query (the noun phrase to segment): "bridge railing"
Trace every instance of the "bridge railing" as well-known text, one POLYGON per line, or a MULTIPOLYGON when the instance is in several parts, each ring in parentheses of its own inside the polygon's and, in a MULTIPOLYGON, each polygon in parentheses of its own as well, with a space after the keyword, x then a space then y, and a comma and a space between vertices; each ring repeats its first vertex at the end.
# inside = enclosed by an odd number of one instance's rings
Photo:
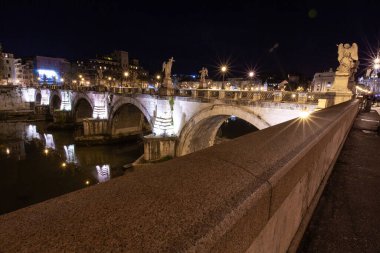
POLYGON ((238 100, 257 101, 280 102, 307 103, 318 103, 318 99, 323 99, 328 98, 332 96, 327 93, 313 92, 300 92, 278 91, 258 91, 236 90, 223 90, 201 89, 181 89, 176 91, 175 96, 208 99, 238 100))
MULTIPOLYGON (((254 101, 277 102, 302 103, 303 104, 317 104, 319 99, 331 99, 332 93, 312 92, 301 92, 279 91, 261 91, 239 90, 226 90, 204 89, 174 89, 174 95, 180 97, 200 98, 206 100, 218 99, 223 100, 237 100, 254 101)), ((62 86, 52 85, 47 88, 54 90, 61 89, 69 89, 75 91, 79 91, 83 92, 87 91, 104 92, 110 92, 116 94, 142 94, 157 95, 160 93, 155 89, 144 89, 140 87, 118 87, 96 86, 62 86)))

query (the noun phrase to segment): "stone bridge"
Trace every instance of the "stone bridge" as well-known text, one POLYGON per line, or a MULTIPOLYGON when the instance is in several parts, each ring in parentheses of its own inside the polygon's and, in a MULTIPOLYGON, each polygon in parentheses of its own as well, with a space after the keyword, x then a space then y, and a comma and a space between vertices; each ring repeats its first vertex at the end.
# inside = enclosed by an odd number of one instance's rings
POLYGON ((27 88, 24 93, 28 100, 35 103, 36 108, 44 108, 52 113, 57 124, 73 123, 83 124, 83 136, 77 137, 77 141, 95 141, 112 140, 138 134, 153 133, 144 137, 145 149, 144 156, 145 160, 157 160, 169 156, 180 156, 212 146, 214 143, 217 132, 222 123, 231 116, 235 116, 253 125, 258 129, 263 129, 298 117, 306 113, 312 112, 321 107, 326 107, 329 95, 325 93, 306 93, 271 91, 272 92, 248 91, 209 90, 196 89, 177 90, 174 96, 161 96, 154 90, 144 90, 137 88, 113 88, 106 90, 84 87, 79 87, 68 89, 42 89, 27 88))
POLYGON ((7 252, 210 252, 296 252, 297 246, 318 201, 358 110, 358 101, 351 101, 312 113, 308 118, 297 118, 218 145, 171 160, 139 168, 127 175, 28 207, 0 216, 0 251, 7 252))

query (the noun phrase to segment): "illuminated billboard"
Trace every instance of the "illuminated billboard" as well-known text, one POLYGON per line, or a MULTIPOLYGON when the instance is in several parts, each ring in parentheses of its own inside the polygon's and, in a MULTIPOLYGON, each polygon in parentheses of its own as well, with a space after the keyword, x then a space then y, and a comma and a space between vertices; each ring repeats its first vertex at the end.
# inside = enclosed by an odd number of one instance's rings
POLYGON ((38 80, 43 83, 53 84, 54 83, 58 83, 60 80, 58 73, 54 70, 46 69, 37 69, 38 76, 38 80))

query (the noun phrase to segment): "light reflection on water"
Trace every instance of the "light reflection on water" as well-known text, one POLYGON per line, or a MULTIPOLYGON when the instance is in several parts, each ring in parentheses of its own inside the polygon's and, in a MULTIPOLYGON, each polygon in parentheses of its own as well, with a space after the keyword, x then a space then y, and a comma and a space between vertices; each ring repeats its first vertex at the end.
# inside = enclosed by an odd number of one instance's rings
POLYGON ((143 147, 134 143, 126 143, 117 145, 85 147, 74 145, 73 132, 45 132, 46 123, 42 122, 36 123, 20 123, 0 123, 0 194, 0 214, 8 212, 64 194, 94 184, 105 182, 113 178, 124 174, 123 165, 133 162, 143 153, 143 147))

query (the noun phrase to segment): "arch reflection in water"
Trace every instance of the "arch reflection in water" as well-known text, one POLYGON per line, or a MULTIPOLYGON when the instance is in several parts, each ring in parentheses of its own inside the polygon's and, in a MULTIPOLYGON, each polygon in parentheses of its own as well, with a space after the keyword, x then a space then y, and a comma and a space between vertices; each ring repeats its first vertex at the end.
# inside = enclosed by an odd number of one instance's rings
POLYGON ((68 163, 72 163, 76 164, 77 162, 77 158, 75 152, 75 148, 74 144, 72 144, 67 146, 65 145, 64 144, 64 149, 66 157, 66 162, 68 163))
POLYGON ((46 148, 50 148, 55 150, 55 146, 54 139, 52 134, 44 134, 45 140, 45 146, 46 148))
POLYGON ((38 140, 40 139, 40 135, 37 131, 37 129, 36 125, 30 125, 26 126, 25 132, 27 134, 25 134, 27 142, 28 141, 32 141, 34 139, 38 139, 38 140))
POLYGON ((96 167, 97 173, 97 175, 99 183, 102 183, 107 181, 110 180, 111 177, 110 172, 110 166, 107 164, 101 166, 97 165, 96 167))

